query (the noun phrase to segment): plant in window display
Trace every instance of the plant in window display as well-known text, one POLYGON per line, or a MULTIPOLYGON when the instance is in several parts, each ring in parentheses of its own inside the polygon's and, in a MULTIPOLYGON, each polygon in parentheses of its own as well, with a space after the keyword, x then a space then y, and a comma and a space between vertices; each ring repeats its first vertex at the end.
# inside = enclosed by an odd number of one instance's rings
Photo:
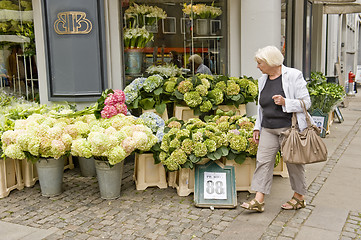
POLYGON ((149 41, 153 41, 154 38, 152 33, 148 32, 144 27, 142 28, 129 28, 125 29, 124 34, 124 47, 127 48, 133 49, 134 48, 144 48, 149 41))
POLYGON ((185 2, 184 6, 183 11, 185 14, 190 16, 190 18, 195 19, 199 18, 204 19, 216 18, 222 14, 222 12, 221 8, 217 7, 214 6, 214 3, 213 2, 211 6, 209 6, 205 4, 188 4, 188 6, 185 2))
POLYGON ((156 6, 140 5, 139 5, 135 3, 133 5, 128 8, 125 12, 126 16, 126 25, 128 28, 132 28, 137 26, 140 27, 152 25, 156 24, 159 19, 165 19, 167 16, 166 12, 162 9, 156 6))
POLYGON ((0 9, 14 10, 18 10, 19 8, 19 6, 13 3, 11 2, 13 1, 7 0, 3 0, 1 1, 0 2, 0 9))
POLYGON ((182 69, 172 64, 167 64, 165 65, 159 66, 155 66, 153 65, 147 68, 146 72, 150 74, 150 75, 157 74, 161 75, 162 77, 167 78, 179 76, 183 75, 182 74, 182 69))

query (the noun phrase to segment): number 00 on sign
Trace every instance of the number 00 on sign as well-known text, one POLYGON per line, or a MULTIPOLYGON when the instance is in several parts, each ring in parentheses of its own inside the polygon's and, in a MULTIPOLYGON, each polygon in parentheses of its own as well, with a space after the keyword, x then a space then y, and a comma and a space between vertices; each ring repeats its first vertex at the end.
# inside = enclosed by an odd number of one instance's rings
POLYGON ((204 172, 204 199, 227 199, 227 188, 226 173, 216 172, 204 172))

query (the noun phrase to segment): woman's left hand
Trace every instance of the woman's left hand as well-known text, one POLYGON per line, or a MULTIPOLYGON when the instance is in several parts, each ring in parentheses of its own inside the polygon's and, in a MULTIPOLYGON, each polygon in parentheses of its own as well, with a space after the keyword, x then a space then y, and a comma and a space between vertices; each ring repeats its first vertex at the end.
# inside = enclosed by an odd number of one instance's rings
POLYGON ((285 104, 285 98, 280 95, 275 95, 271 98, 273 99, 275 104, 277 105, 284 106, 285 104))

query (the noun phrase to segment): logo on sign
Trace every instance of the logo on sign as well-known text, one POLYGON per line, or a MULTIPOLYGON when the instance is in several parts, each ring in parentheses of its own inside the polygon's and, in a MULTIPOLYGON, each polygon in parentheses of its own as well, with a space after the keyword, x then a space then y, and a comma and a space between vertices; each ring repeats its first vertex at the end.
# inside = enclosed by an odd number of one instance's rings
POLYGON ((88 34, 92 29, 92 24, 90 20, 86 18, 86 14, 85 12, 75 11, 68 11, 66 12, 61 12, 57 14, 57 19, 54 23, 54 29, 56 33, 61 35, 70 34, 88 34))

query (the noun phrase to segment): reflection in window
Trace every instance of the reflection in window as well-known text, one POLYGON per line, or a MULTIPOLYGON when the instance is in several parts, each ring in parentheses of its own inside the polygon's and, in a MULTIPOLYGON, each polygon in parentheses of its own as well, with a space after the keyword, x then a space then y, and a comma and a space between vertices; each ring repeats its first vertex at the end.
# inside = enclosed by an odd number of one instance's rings
POLYGON ((39 100, 38 93, 38 83, 37 70, 35 58, 36 51, 35 48, 35 40, 33 18, 32 4, 31 0, 9 0, 0 2, 0 74, 1 78, 0 85, 1 89, 21 95, 30 100, 39 100))
POLYGON ((181 67, 185 75, 192 75, 195 71, 188 61, 189 57, 193 54, 197 54, 201 56, 203 62, 212 72, 212 74, 227 74, 226 51, 226 0, 221 0, 212 2, 208 1, 164 1, 158 0, 154 1, 146 0, 132 1, 120 0, 122 8, 121 11, 123 22, 124 55, 126 84, 137 77, 146 75, 148 67, 170 64, 174 64, 181 67), (143 32, 143 35, 138 34, 138 39, 133 38, 129 40, 129 34, 130 28, 135 29, 141 28, 147 30, 149 35, 143 32), (152 29, 148 27, 147 19, 152 17, 157 19, 151 23, 152 29), (129 45, 129 42, 142 42, 144 46, 129 45))

